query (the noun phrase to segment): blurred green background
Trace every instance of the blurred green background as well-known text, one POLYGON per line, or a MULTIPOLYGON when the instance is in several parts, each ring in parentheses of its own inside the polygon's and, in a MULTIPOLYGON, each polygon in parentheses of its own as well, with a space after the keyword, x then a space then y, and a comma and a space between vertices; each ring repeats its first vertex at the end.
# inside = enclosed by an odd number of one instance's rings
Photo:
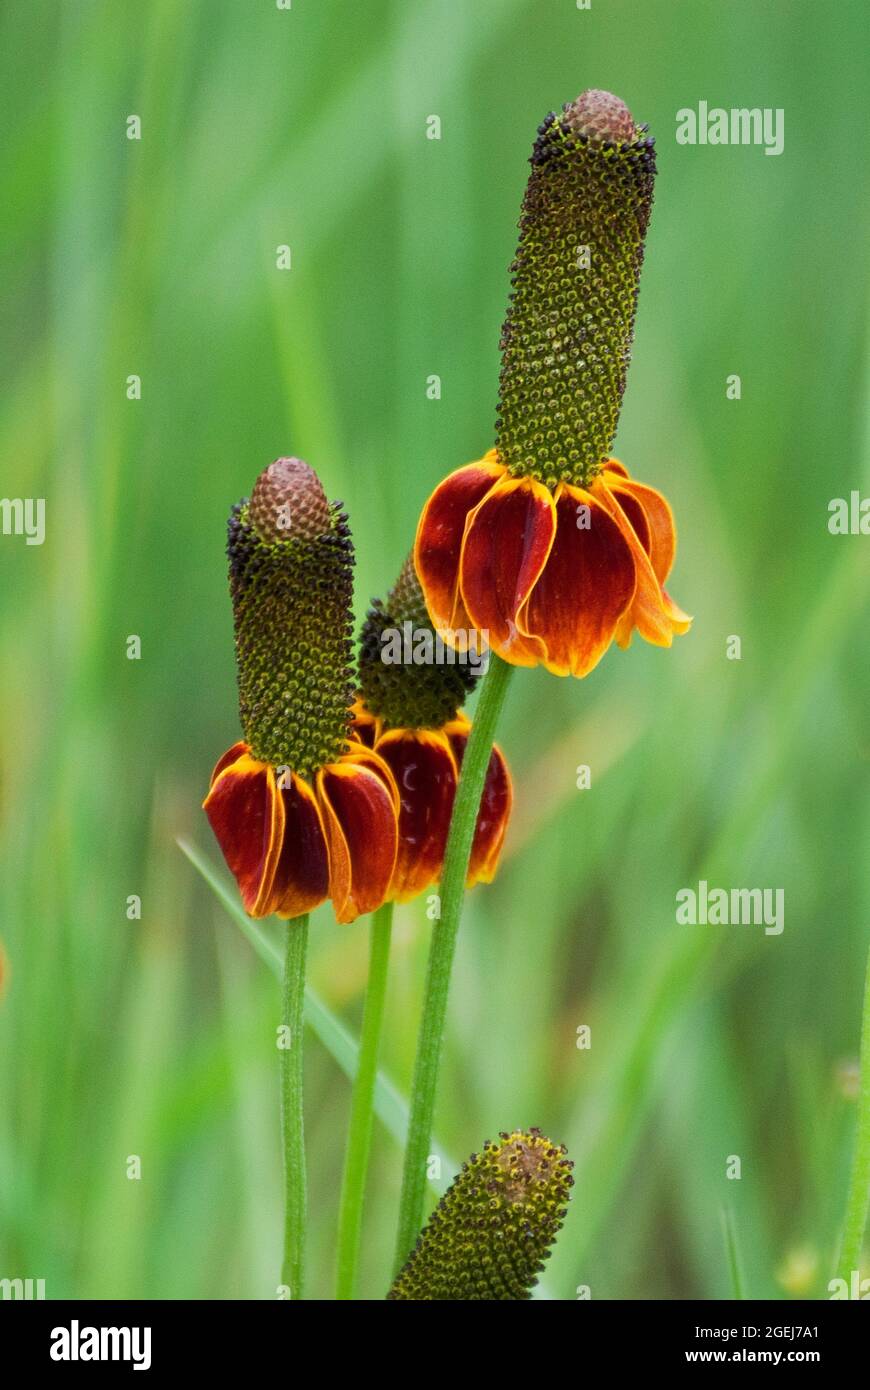
MULTIPOLYGON (((595 0, 587 13, 570 0, 315 0, 147 0, 7 0, 0 11, 3 355, 0 449, 3 496, 46 498, 46 544, 0 536, 4 995, 0 1009, 0 1276, 46 1278, 48 1297, 274 1298, 281 1244, 275 981, 175 843, 181 835, 220 865, 200 804, 214 759, 238 736, 224 545, 226 513, 275 455, 304 455, 350 511, 358 552, 357 609, 392 582, 433 483, 490 446, 508 270, 534 129, 547 112, 591 85, 617 91, 658 138, 660 172, 617 455, 671 499, 681 532, 672 594, 697 620, 672 649, 613 650, 582 684, 524 671, 514 681, 500 739, 515 771, 517 806, 499 879, 470 896, 459 945, 437 1122, 438 1140, 459 1159, 501 1129, 536 1124, 568 1145, 576 1164, 575 1200, 546 1277, 553 1298, 730 1297, 721 1213, 728 1212, 751 1296, 826 1295, 845 1198, 864 962, 870 936, 867 538, 828 534, 828 500, 869 486, 866 446, 866 4, 799 0, 595 0), (676 927, 675 892, 704 878, 714 885, 784 888, 786 929, 676 927), (785 152, 675 145, 675 112, 698 104, 785 108, 785 152), (742 400, 725 399, 728 374, 742 376, 742 400), (728 636, 742 637, 742 660, 725 659, 728 636), (276 269, 277 246, 291 246, 292 270, 276 269), (128 115, 141 116, 142 140, 126 139, 128 115), (591 766, 592 789, 576 790, 578 765, 591 766), (430 114, 442 118, 441 141, 425 138, 430 114), (729 1154, 742 1158, 740 1181, 725 1178, 729 1154), (141 637, 141 661, 126 659, 128 635, 141 637), (442 399, 426 399, 429 375, 441 375, 442 399), (592 1048, 577 1050, 579 1025, 592 1026, 592 1048), (126 398, 129 375, 141 376, 141 401, 126 398)), ((312 1036, 307 1051, 311 1297, 329 1297, 349 1086, 328 1051, 312 1036)), ((398 911, 382 1065, 402 1091, 409 1086, 429 930, 420 902, 398 911)), ((309 979, 335 1013, 357 1030, 368 958, 366 924, 337 928, 327 907, 314 918, 309 979)), ((393 1248, 402 1154, 378 1126, 364 1233, 362 1295, 383 1297, 393 1248)))

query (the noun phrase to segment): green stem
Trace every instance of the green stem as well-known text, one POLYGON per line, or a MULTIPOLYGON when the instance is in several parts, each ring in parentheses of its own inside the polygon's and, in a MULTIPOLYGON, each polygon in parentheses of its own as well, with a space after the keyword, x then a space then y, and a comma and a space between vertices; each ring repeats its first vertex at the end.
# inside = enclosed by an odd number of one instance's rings
POLYGON ((733 1296, 734 1300, 741 1300, 745 1298, 741 1263, 733 1217, 730 1209, 724 1208, 721 1213, 724 1240, 733 1296))
POLYGON ((857 1126, 839 1264, 839 1275, 851 1287, 852 1271, 859 1271, 870 1198, 870 954, 865 980, 860 1057, 860 1084, 858 1100, 857 1126))
POLYGON ((422 1225, 427 1168, 450 979, 473 838, 496 728, 513 668, 491 652, 489 669, 482 683, 479 699, 462 764, 447 843, 440 888, 440 918, 432 934, 422 1018, 416 1056, 400 1206, 396 1262, 397 1271, 412 1250, 422 1225))
POLYGON ((386 994, 393 911, 393 903, 384 903, 371 918, 370 962, 359 1049, 358 1067, 354 1083, 339 1214, 336 1299, 348 1300, 354 1297, 360 1246, 362 1217, 373 1124, 373 1102, 386 994))
POLYGON ((285 1198, 284 1257, 282 1269, 282 1283, 288 1287, 290 1299, 299 1300, 303 1296, 305 1235, 307 1195, 303 1115, 303 1040, 305 971, 308 929, 308 914, 286 924, 286 949, 282 996, 282 1025, 285 1030, 280 1051, 281 1103, 285 1198))

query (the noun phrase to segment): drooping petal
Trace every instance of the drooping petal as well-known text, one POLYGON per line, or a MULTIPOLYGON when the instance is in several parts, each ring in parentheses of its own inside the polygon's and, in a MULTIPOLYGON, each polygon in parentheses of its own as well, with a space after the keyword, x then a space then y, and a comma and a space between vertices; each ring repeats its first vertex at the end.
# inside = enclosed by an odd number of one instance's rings
POLYGON ((374 911, 387 897, 397 853, 397 817, 394 799, 383 779, 365 763, 349 756, 320 770, 317 777, 317 792, 328 840, 330 860, 330 892, 337 920, 344 923, 353 921, 358 915, 374 911))
MULTIPOLYGON (((676 606, 662 588, 648 552, 630 520, 627 511, 600 476, 591 485, 598 502, 607 509, 630 547, 636 572, 636 586, 631 604, 622 617, 616 635, 619 645, 625 647, 630 643, 632 633, 635 627, 642 637, 654 645, 671 647, 674 635, 686 632, 691 624, 692 619, 676 606)), ((652 538, 655 524, 650 526, 650 548, 657 544, 652 538)), ((632 495, 635 502, 639 501, 636 492, 632 495)), ((651 514, 644 509, 648 521, 651 514)))
POLYGON ((654 572, 660 584, 664 584, 673 566, 676 548, 676 529, 672 510, 663 495, 655 489, 631 479, 621 479, 605 471, 601 479, 626 512, 650 557, 654 572), (639 528, 635 520, 639 510, 643 519, 639 528))
POLYGON ((629 547, 607 510, 586 490, 563 484, 557 491, 555 507, 557 522, 555 538, 545 568, 518 617, 520 629, 539 642, 545 667, 554 674, 581 677, 593 669, 611 643, 620 618, 630 602, 635 587, 635 569, 629 547))
POLYGON ((389 896, 398 901, 408 901, 440 878, 457 781, 457 765, 448 740, 441 731, 419 730, 391 730, 381 736, 376 749, 393 773, 400 799, 398 853, 389 896))
MULTIPOLYGON (((468 888, 479 882, 491 882, 495 875, 511 811, 513 798, 512 782, 507 764, 499 748, 496 744, 492 750, 476 825, 466 883, 468 888)), ((455 721, 444 728, 456 759, 457 765, 461 767, 470 728, 468 721, 455 721)))
POLYGON ((393 804, 395 814, 398 818, 400 803, 398 790, 391 769, 376 748, 370 749, 364 746, 358 746, 351 741, 346 754, 341 759, 343 764, 359 766, 367 769, 376 775, 386 788, 393 804))
POLYGON ((259 762, 245 751, 230 764, 223 766, 214 780, 203 806, 230 870, 236 878, 245 910, 252 918, 269 915, 273 880, 282 845, 284 825, 284 807, 277 789, 274 771, 270 765, 259 762))
POLYGON ((505 660, 517 666, 536 666, 546 653, 539 642, 520 626, 518 615, 544 570, 556 532, 556 517, 553 497, 548 488, 534 479, 505 477, 495 484, 470 516, 461 555, 460 574, 461 594, 472 626, 486 632, 489 645, 505 660))
POLYGON ((238 760, 242 755, 250 751, 248 744, 240 740, 227 750, 217 762, 211 775, 209 786, 213 786, 215 781, 221 772, 238 760))
POLYGON ((379 720, 366 708, 361 699, 357 699, 354 703, 351 710, 352 717, 351 736, 369 749, 373 748, 379 733, 379 720))
POLYGON ((294 918, 311 911, 325 901, 329 894, 330 867, 326 833, 314 792, 305 780, 294 774, 286 778, 280 790, 284 813, 284 827, 283 842, 275 871, 268 909, 283 918, 294 918))
POLYGON ((673 601, 668 591, 662 588, 662 597, 665 611, 671 622, 675 635, 683 635, 689 630, 693 621, 692 616, 688 614, 678 605, 673 601))
POLYGON ((643 506, 632 494, 624 489, 618 493, 616 487, 610 487, 609 483, 616 482, 615 474, 609 477, 602 475, 602 481, 606 480, 612 497, 616 498, 632 527, 637 537, 647 554, 651 556, 652 542, 649 524, 643 506))
POLYGON ((436 488, 423 509, 415 540, 414 562, 433 624, 437 630, 470 627, 463 610, 459 588, 459 569, 462 544, 468 516, 499 478, 504 477, 505 469, 494 459, 492 450, 484 459, 454 471, 436 488))

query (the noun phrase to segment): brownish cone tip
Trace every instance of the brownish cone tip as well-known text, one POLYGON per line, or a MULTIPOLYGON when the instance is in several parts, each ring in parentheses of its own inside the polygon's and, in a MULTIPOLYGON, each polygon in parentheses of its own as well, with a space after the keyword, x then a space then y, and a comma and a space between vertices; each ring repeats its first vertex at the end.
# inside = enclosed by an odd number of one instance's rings
POLYGON ((330 506, 319 478, 308 464, 296 457, 282 457, 270 464, 257 478, 249 503, 249 519, 261 539, 268 543, 297 538, 310 540, 329 532, 331 524, 330 506))
POLYGON ((609 141, 619 144, 633 141, 637 134, 637 128, 629 110, 623 101, 611 93, 595 89, 590 89, 581 93, 575 100, 564 107, 564 120, 575 132, 592 140, 609 141))

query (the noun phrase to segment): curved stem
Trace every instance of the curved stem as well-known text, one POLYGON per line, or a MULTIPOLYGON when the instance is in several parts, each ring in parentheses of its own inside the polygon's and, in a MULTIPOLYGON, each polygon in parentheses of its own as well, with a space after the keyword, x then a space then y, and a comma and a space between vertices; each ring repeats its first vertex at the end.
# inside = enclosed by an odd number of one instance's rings
POLYGON ((364 1006, 357 1071, 354 1083, 339 1212, 336 1295, 337 1300, 348 1300, 354 1297, 360 1246, 362 1217, 373 1124, 373 1102, 386 994, 393 911, 393 903, 384 903, 372 917, 368 982, 364 1006))
POLYGON ((857 1126, 839 1263, 839 1275, 851 1289, 854 1274, 860 1281, 860 1263, 870 1200, 870 954, 865 981, 860 1056, 860 1086, 858 1100, 857 1126))
POLYGON ((307 1195, 303 1115, 303 1043, 305 970, 308 932, 308 914, 288 923, 282 995, 282 1025, 285 1030, 280 1051, 281 1104, 285 1199, 284 1253, 281 1282, 288 1287, 290 1299, 299 1300, 303 1297, 305 1235, 307 1195))
POLYGON ((422 1224, 426 1177, 450 978, 472 844, 496 728, 513 668, 491 652, 489 667, 483 681, 471 731, 464 754, 447 843, 440 888, 440 919, 434 927, 428 965, 422 1020, 416 1056, 400 1206, 396 1264, 398 1271, 413 1248, 422 1224))

